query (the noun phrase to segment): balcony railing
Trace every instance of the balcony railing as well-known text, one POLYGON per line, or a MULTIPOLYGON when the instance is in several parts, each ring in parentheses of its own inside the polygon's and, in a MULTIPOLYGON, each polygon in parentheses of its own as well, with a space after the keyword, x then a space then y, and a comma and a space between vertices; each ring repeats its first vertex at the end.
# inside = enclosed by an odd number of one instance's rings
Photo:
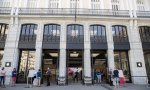
POLYGON ((150 44, 150 36, 141 36, 141 41, 144 42, 149 42, 150 44))
POLYGON ((73 36, 67 35, 67 43, 83 43, 84 41, 84 36, 83 35, 73 36))
POLYGON ((144 17, 149 18, 150 16, 150 11, 138 11, 136 13, 138 18, 139 17, 144 17))
POLYGON ((0 8, 0 15, 10 15, 11 13, 11 8, 7 7, 9 8, 1 7, 0 8))
POLYGON ((117 43, 118 42, 124 42, 122 43, 126 42, 130 42, 128 40, 128 37, 123 37, 117 36, 113 36, 113 41, 117 43))
POLYGON ((129 15, 129 11, 128 10, 124 10, 114 11, 110 9, 102 9, 104 10, 98 9, 78 9, 74 10, 76 9, 62 8, 52 8, 54 9, 48 8, 20 8, 18 14, 21 15, 76 15, 74 14, 79 15, 83 16, 81 15, 94 16, 114 16, 119 17, 117 16, 122 17, 127 17, 131 16, 129 15))
POLYGON ((21 35, 19 41, 22 42, 35 42, 36 40, 36 35, 21 35))
POLYGON ((7 35, 6 34, 4 35, 0 35, 0 42, 5 42, 6 40, 7 35))
POLYGON ((56 36, 48 35, 44 35, 43 38, 43 42, 51 42, 49 43, 54 42, 59 42, 60 40, 60 36, 56 36))
POLYGON ((93 36, 89 37, 91 38, 91 43, 103 43, 107 42, 106 36, 93 36))

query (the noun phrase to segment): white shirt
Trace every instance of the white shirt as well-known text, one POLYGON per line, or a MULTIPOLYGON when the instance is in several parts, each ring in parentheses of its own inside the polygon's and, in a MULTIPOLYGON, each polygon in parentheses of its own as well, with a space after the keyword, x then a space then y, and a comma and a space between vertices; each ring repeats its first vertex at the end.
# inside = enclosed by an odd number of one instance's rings
POLYGON ((5 76, 6 72, 5 70, 1 70, 1 72, 0 70, 1 76, 5 76))

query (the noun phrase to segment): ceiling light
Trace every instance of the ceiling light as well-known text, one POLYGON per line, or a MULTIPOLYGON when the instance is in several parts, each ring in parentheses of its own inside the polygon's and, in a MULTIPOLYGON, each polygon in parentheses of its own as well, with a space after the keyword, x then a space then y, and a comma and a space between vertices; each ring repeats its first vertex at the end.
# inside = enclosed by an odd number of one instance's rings
POLYGON ((79 55, 79 53, 70 53, 70 57, 78 57, 79 55))
POLYGON ((93 52, 92 57, 96 57, 100 54, 98 53, 94 53, 93 52))
POLYGON ((51 55, 53 57, 58 57, 58 53, 49 53, 49 55, 51 55))

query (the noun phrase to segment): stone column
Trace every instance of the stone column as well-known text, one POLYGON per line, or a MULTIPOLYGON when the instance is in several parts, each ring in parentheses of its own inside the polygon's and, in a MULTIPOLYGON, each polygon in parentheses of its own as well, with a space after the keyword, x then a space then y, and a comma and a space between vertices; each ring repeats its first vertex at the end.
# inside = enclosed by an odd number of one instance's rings
POLYGON ((67 25, 63 24, 61 26, 60 40, 60 51, 59 64, 59 71, 58 84, 60 85, 61 84, 65 85, 66 81, 66 26, 67 25))
POLYGON ((41 66, 42 62, 41 64, 42 58, 42 46, 43 34, 43 30, 44 26, 42 22, 39 24, 38 23, 38 27, 37 32, 35 32, 37 36, 36 39, 36 44, 35 49, 36 47, 35 58, 35 62, 36 60, 35 65, 35 70, 41 69, 41 66))
POLYGON ((145 63, 144 59, 142 46, 140 38, 139 31, 137 25, 137 21, 130 20, 130 29, 128 31, 129 38, 130 44, 130 48, 131 48, 129 52, 129 60, 131 73, 132 81, 134 84, 146 84, 147 82, 147 78, 144 76, 147 76, 146 71, 145 63), (142 63, 142 67, 137 67, 137 62, 141 62, 142 63))
POLYGON ((113 71, 115 67, 114 62, 114 49, 113 36, 112 29, 110 23, 108 23, 106 27, 106 32, 107 40, 108 48, 107 52, 108 60, 108 66, 109 70, 112 69, 113 71))
POLYGON ((90 46, 90 34, 89 30, 90 32, 89 27, 86 23, 84 26, 84 83, 87 84, 91 84, 92 83, 91 70, 91 59, 90 46))
POLYGON ((13 68, 17 68, 18 62, 18 56, 19 58, 18 49, 18 43, 20 32, 18 28, 18 18, 11 18, 8 32, 5 44, 4 53, 4 55, 2 61, 2 66, 3 68, 4 66, 6 71, 6 84, 7 84, 11 83, 10 79, 11 75, 11 70, 12 72, 13 68), (5 64, 7 63, 5 62, 10 62, 11 64, 11 66, 9 67, 5 67, 5 64))

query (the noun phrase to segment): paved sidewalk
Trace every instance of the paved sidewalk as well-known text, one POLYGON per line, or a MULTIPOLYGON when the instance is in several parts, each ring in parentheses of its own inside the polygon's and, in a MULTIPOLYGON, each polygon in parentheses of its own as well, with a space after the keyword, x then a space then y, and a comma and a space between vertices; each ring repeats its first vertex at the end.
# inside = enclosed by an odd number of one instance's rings
POLYGON ((115 87, 110 86, 107 84, 99 84, 99 85, 97 84, 89 86, 85 86, 80 84, 73 85, 69 85, 63 86, 54 85, 47 87, 49 86, 45 86, 43 85, 42 87, 38 87, 24 88, 27 86, 24 84, 17 84, 16 87, 6 86, 6 88, 0 88, 0 90, 150 90, 150 86, 146 85, 138 85, 130 84, 126 84, 126 86, 115 89, 113 88, 115 87))

